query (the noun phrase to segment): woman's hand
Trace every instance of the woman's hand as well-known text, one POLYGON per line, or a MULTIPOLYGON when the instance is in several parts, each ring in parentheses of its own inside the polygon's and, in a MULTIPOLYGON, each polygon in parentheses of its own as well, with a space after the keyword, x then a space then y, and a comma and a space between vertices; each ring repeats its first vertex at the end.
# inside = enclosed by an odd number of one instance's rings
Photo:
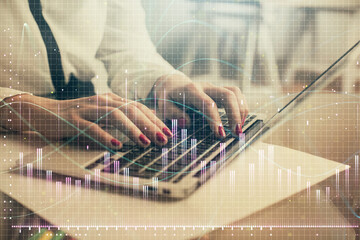
POLYGON ((221 138, 225 137, 225 132, 218 111, 217 105, 224 107, 228 116, 231 131, 237 136, 242 132, 242 126, 248 113, 248 107, 245 98, 238 87, 218 87, 210 83, 195 83, 186 77, 179 75, 173 75, 169 76, 165 76, 159 79, 154 87, 154 91, 157 99, 166 99, 166 101, 158 100, 158 112, 161 116, 162 119, 178 119, 178 125, 181 127, 190 126, 190 118, 181 108, 181 104, 193 107, 201 111, 207 116, 209 125, 214 133, 221 138), (170 101, 178 102, 175 104, 170 101))
POLYGON ((120 97, 111 93, 72 100, 65 100, 61 101, 38 97, 27 94, 16 95, 5 99, 0 109, 1 121, 0 123, 3 128, 14 131, 20 131, 35 130, 47 138, 56 140, 66 138, 70 138, 78 135, 91 144, 95 141, 90 138, 92 138, 110 148, 117 149, 122 148, 122 143, 100 127, 102 124, 110 125, 122 131, 132 140, 141 146, 146 147, 152 142, 162 146, 168 142, 167 137, 171 137, 172 133, 165 125, 150 109, 138 102, 133 102, 120 97))

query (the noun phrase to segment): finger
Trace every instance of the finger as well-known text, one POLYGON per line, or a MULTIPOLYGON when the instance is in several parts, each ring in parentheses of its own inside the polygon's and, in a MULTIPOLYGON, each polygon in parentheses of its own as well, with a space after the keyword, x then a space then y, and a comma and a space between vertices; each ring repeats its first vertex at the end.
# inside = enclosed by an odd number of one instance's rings
POLYGON ((213 100, 213 99, 209 97, 206 93, 195 84, 192 83, 187 85, 187 90, 188 96, 186 97, 187 103, 189 103, 197 108, 205 114, 210 127, 217 137, 223 138, 226 136, 220 117, 217 106, 213 100))
POLYGON ((117 128, 122 130, 127 135, 135 142, 144 147, 150 145, 150 140, 159 145, 163 145, 167 143, 167 138, 157 126, 143 113, 136 107, 138 103, 129 101, 118 96, 114 94, 106 94, 104 95, 100 95, 97 97, 100 101, 96 103, 100 106, 98 108, 103 111, 103 115, 104 121, 100 122, 107 124, 109 123, 117 128), (123 123, 120 126, 119 123, 123 123), (108 121, 105 119, 109 119, 108 121))
POLYGON ((172 98, 166 92, 165 88, 164 90, 158 93, 157 98, 158 111, 157 114, 160 115, 161 119, 165 121, 168 120, 177 120, 177 126, 182 129, 190 126, 190 119, 188 115, 185 111, 183 104, 180 103, 175 101, 169 100, 167 99, 172 98))
POLYGON ((88 121, 84 119, 79 119, 78 122, 79 129, 80 129, 84 132, 80 135, 84 136, 89 141, 89 145, 91 145, 95 143, 99 144, 103 144, 105 146, 109 148, 115 149, 119 149, 122 147, 122 143, 111 135, 105 131, 98 125, 92 122, 88 121))
POLYGON ((176 119, 177 121, 177 126, 182 129, 190 126, 191 120, 188 114, 182 109, 180 104, 178 105, 170 101, 159 101, 158 104, 158 112, 163 120, 171 120, 176 119))
POLYGON ((98 121, 99 124, 109 124, 115 127, 123 132, 133 141, 141 146, 145 147, 149 146, 151 142, 133 122, 121 111, 115 108, 111 107, 99 107, 91 106, 87 108, 80 110, 79 113, 82 117, 90 121, 98 121))
POLYGON ((168 140, 166 136, 172 137, 172 133, 160 119, 148 108, 139 102, 131 101, 122 98, 114 94, 108 94, 114 101, 108 101, 110 106, 119 105, 123 108, 119 110, 125 112, 128 117, 138 126, 143 126, 141 129, 151 140, 159 145, 163 145, 167 143, 168 140), (121 104, 125 101, 126 103, 123 107, 121 104))
POLYGON ((244 122, 249 112, 249 110, 247 102, 245 97, 242 93, 240 89, 237 87, 236 87, 230 86, 232 87, 223 87, 225 88, 235 93, 235 94, 237 98, 238 104, 240 108, 241 118, 242 116, 242 121, 244 122))
POLYGON ((208 87, 210 88, 206 88, 203 90, 217 102, 221 102, 226 111, 227 116, 228 114, 229 125, 232 132, 237 135, 240 134, 241 130, 242 120, 240 111, 236 96, 233 92, 227 89, 219 87, 208 87))
POLYGON ((135 125, 141 129, 141 131, 155 143, 158 145, 164 145, 167 143, 168 139, 159 127, 152 121, 138 108, 133 104, 130 104, 126 112, 127 116, 135 125))
POLYGON ((136 102, 135 105, 139 110, 147 116, 147 118, 151 120, 158 128, 162 130, 162 131, 167 137, 171 138, 173 135, 170 129, 166 126, 164 122, 159 119, 156 115, 156 113, 144 105, 140 103, 136 102))
POLYGON ((238 87, 234 87, 233 86, 229 87, 223 87, 231 91, 235 94, 240 110, 242 122, 242 126, 243 125, 247 116, 249 112, 249 111, 246 99, 244 95, 243 95, 241 91, 238 87))

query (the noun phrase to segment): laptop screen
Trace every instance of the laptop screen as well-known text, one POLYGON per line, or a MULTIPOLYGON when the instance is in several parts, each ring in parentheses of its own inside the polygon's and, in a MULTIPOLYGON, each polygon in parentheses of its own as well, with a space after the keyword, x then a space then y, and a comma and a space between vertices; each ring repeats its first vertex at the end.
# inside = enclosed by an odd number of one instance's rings
POLYGON ((293 97, 271 117, 267 119, 266 126, 270 127, 271 131, 261 140, 264 142, 283 146, 332 160, 347 164, 359 150, 359 138, 360 134, 359 129, 360 101, 356 85, 360 79, 360 41, 358 41, 335 61, 321 74, 313 80, 301 91, 293 97))
POLYGON ((300 92, 296 94, 294 94, 295 96, 281 108, 278 108, 278 112, 268 120, 273 119, 277 115, 281 113, 290 111, 300 103, 312 94, 316 94, 316 92, 331 93, 345 94, 349 94, 345 86, 349 78, 356 78, 356 72, 352 71, 359 67, 359 59, 360 55, 359 49, 360 41, 358 41, 349 49, 342 55, 333 63, 322 73, 313 80, 309 79, 309 84, 306 84, 300 92), (334 89, 333 84, 340 80, 343 83, 339 91, 334 89))

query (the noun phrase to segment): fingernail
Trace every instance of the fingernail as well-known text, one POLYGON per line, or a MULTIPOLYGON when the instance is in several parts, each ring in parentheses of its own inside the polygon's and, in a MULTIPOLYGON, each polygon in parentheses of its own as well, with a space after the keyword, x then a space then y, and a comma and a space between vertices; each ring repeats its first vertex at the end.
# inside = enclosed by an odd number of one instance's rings
POLYGON ((236 126, 235 133, 236 131, 236 135, 240 135, 242 132, 242 128, 241 124, 237 124, 236 126))
POLYGON ((120 141, 119 141, 116 139, 112 139, 111 142, 112 145, 117 147, 120 146, 120 141))
POLYGON ((157 131, 156 136, 157 141, 164 143, 166 141, 166 137, 160 132, 158 132, 157 131))
POLYGON ((140 141, 145 145, 146 145, 150 144, 150 140, 143 134, 142 133, 139 137, 140 141))
POLYGON ((178 119, 178 124, 179 128, 185 128, 186 126, 186 119, 185 118, 182 118, 178 119))
POLYGON ((166 127, 163 128, 163 132, 164 132, 166 136, 171 137, 173 136, 172 132, 166 127))
POLYGON ((226 136, 225 131, 223 127, 223 126, 220 125, 218 128, 219 134, 220 136, 225 137, 226 136))

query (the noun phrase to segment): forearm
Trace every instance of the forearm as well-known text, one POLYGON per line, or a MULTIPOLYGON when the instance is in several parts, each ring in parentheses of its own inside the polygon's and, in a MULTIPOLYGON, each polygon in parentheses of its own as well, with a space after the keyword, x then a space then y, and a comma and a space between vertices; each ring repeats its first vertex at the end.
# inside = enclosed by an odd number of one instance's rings
POLYGON ((11 123, 13 119, 9 115, 14 112, 15 109, 13 109, 14 105, 13 106, 9 103, 15 102, 13 103, 18 102, 22 95, 26 94, 30 95, 29 93, 25 93, 20 91, 6 88, 0 88, 0 93, 1 97, 0 102, 0 131, 9 131, 9 123, 11 123))
MULTIPOLYGON (((21 93, 15 95, 4 98, 0 103, 0 116, 1 114, 0 122, 0 126, 3 130, 10 131, 22 131, 33 130, 30 124, 31 113, 30 109, 37 104, 37 100, 41 98, 34 96, 28 93, 21 93)), ((37 116, 32 116, 35 117, 35 121, 37 116)))

